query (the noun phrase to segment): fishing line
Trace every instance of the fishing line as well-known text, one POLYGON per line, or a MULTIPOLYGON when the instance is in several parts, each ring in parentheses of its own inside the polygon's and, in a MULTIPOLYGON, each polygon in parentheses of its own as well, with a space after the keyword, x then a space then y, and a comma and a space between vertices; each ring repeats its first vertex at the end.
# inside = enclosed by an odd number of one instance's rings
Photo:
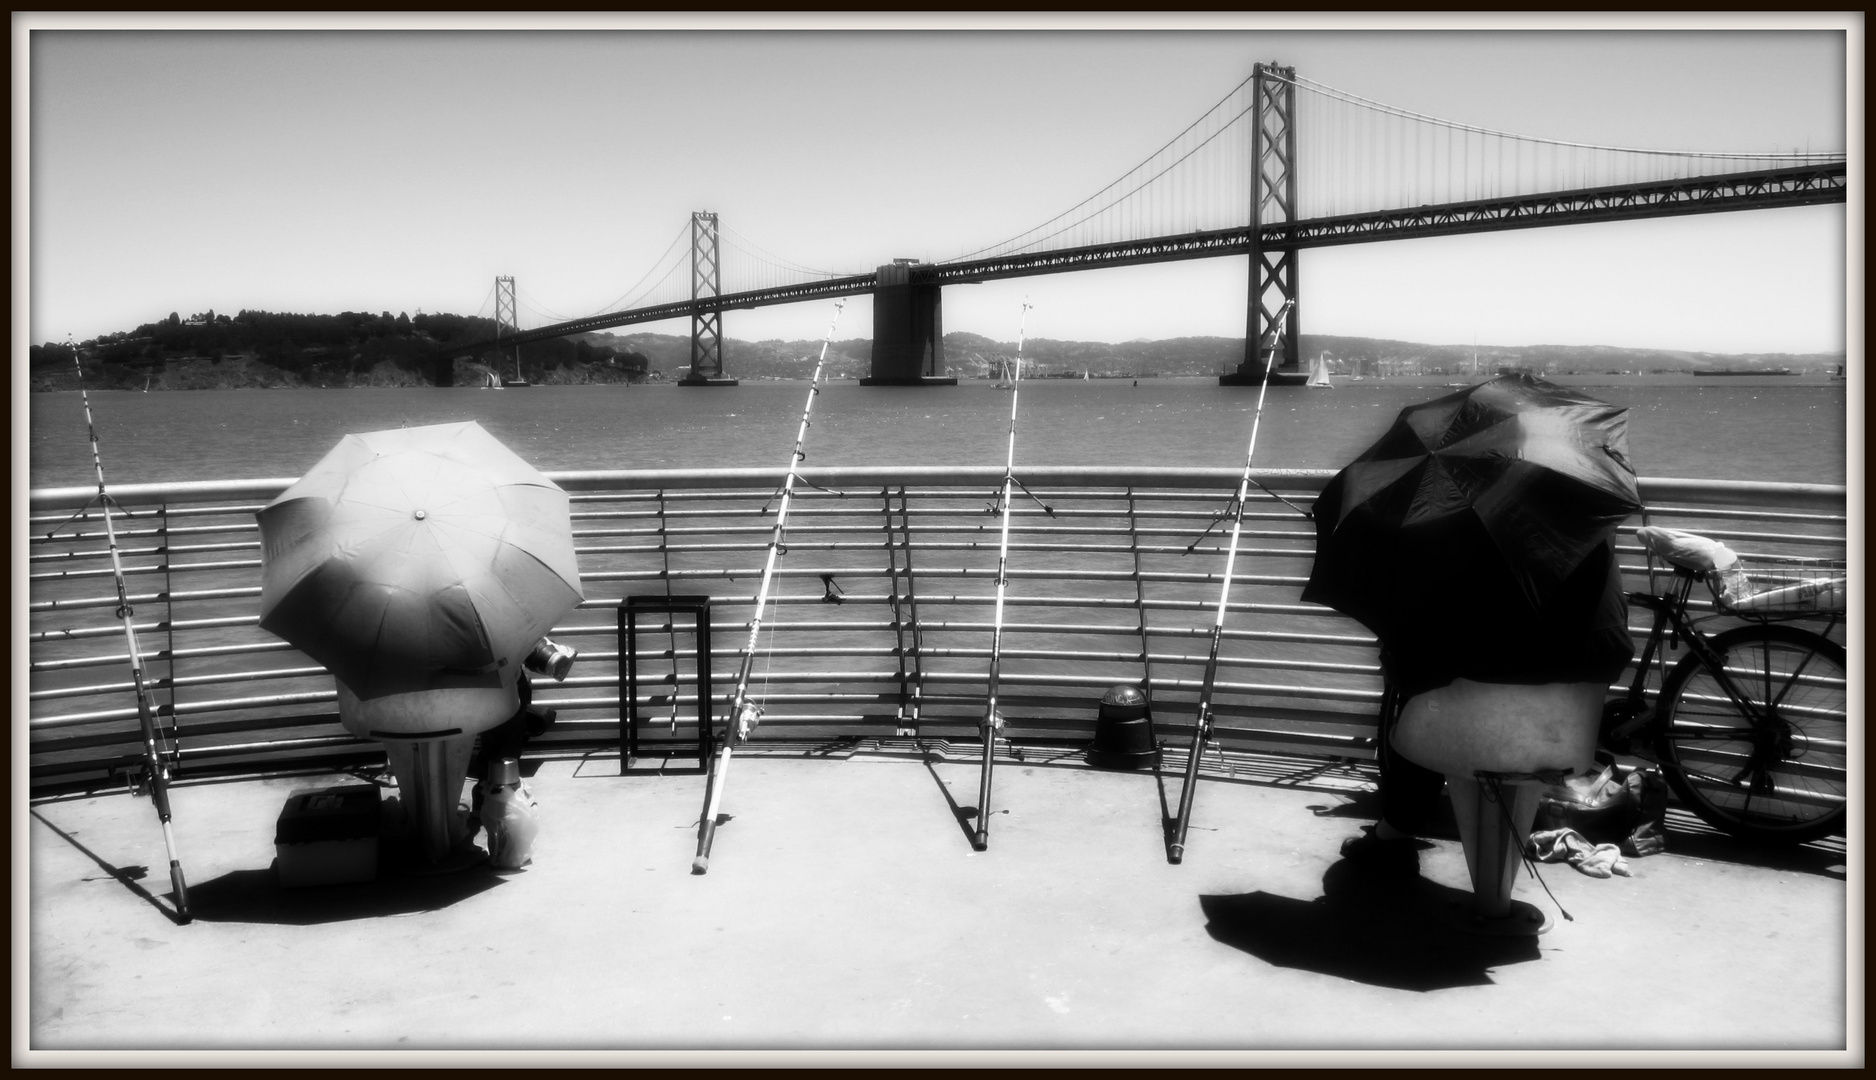
MULTIPOLYGON (((1497 803, 1509 835, 1516 841, 1517 833, 1509 808, 1503 795, 1503 781, 1500 775, 1489 773, 1478 773, 1474 776, 1483 782, 1497 803)), ((1519 856, 1530 876, 1537 880, 1566 921, 1574 921, 1573 916, 1564 908, 1551 891, 1538 872, 1535 858, 1531 855, 1523 841, 1518 841, 1519 856)))
MULTIPOLYGON (((1182 555, 1190 555, 1204 539, 1225 519, 1239 513, 1242 508, 1235 498, 1229 502, 1224 510, 1214 516, 1204 531, 1190 544, 1186 547, 1182 555)), ((1314 520, 1314 509, 1303 509, 1253 478, 1251 482, 1273 498, 1294 510, 1305 519, 1314 520)))
MULTIPOLYGON (((705 810, 700 820, 698 848, 692 866, 692 874, 706 874, 718 819, 718 812, 734 748, 747 740, 760 722, 763 706, 750 700, 749 687, 755 656, 760 644, 763 613, 767 604, 778 558, 786 551, 784 539, 789 511, 792 505, 798 463, 806 458, 804 448, 814 401, 820 392, 820 380, 827 352, 845 300, 837 302, 811 381, 811 387, 791 453, 781 498, 750 625, 749 641, 744 648, 723 741, 706 783, 705 810)), ((765 696, 768 674, 765 668, 764 685, 765 696)))
MULTIPOLYGON (((793 478, 801 484, 819 491, 842 498, 846 497, 847 493, 843 490, 829 488, 815 483, 803 476, 796 474, 793 478)), ((758 514, 766 514, 771 504, 784 493, 779 486, 768 498, 758 512, 758 514)), ((805 454, 799 460, 805 460, 805 454)))
POLYGON ((1196 713, 1193 741, 1188 756, 1179 809, 1173 823, 1173 835, 1168 847, 1169 862, 1176 865, 1182 862, 1185 843, 1203 748, 1212 728, 1211 700, 1214 690, 1220 647, 1249 490, 1256 443, 1272 369, 1275 365, 1277 348, 1295 299, 1285 299, 1274 317, 1264 357, 1263 375, 1253 421, 1244 469, 1235 499, 1236 509, 1230 545, 1222 575, 1221 591, 1210 636, 1209 651, 1196 713))

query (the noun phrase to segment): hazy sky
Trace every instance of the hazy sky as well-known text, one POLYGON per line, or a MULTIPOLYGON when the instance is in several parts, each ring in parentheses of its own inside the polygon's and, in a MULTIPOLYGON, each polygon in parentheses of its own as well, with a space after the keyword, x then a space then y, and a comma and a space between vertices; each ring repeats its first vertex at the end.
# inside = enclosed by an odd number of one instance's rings
MULTIPOLYGON (((456 30, 415 15, 408 31, 305 29, 257 16, 258 31, 205 31, 183 19, 104 22, 15 17, 15 142, 30 153, 30 173, 15 175, 16 219, 30 225, 30 340, 81 339, 200 310, 487 312, 494 276, 517 278, 524 327, 605 310, 649 270, 695 209, 719 212, 725 227, 802 265, 863 271, 896 257, 951 258, 1036 225, 1120 176, 1236 86, 1259 60, 1293 65, 1307 79, 1412 111, 1523 134, 1609 145, 1726 151, 1844 148, 1847 127, 1862 131, 1861 22, 1785 20, 1722 32, 1668 18, 1665 30, 1277 30, 1241 21, 1221 29, 1049 29, 836 32, 777 17, 788 30, 456 30)), ((1842 350, 1845 346, 1845 205, 1350 246, 1302 253, 1304 331, 1478 344, 1601 344, 1730 352, 1842 350)), ((1012 340, 1025 294, 1030 336, 1104 341, 1243 332, 1247 259, 1236 257, 947 288, 944 327, 1012 340)), ((827 301, 724 315, 730 338, 819 338, 832 309, 827 301)), ((870 334, 870 303, 849 303, 838 336, 870 334)), ((679 321, 629 328, 688 334, 679 321)))

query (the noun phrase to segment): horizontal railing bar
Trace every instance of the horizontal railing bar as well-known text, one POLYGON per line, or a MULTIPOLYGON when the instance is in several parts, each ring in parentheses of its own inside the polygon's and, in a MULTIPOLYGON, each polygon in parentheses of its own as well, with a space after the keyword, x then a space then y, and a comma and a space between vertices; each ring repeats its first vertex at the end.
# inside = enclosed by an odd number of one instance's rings
MULTIPOLYGON (((1032 535, 1176 537, 1198 536, 1190 530, 1118 524, 1101 528, 1011 525, 1011 535, 1032 535)), ((611 537, 770 535, 773 525, 756 524, 747 526, 654 529, 574 530, 575 540, 611 537)), ((133 558, 161 554, 193 554, 216 551, 256 551, 261 547, 258 540, 218 544, 161 546, 149 548, 119 548, 119 556, 133 558)), ((1805 543, 1842 543, 1842 536, 1798 533, 1777 533, 1726 530, 1702 533, 1716 539, 1739 539, 1805 543)), ((862 535, 884 530, 885 514, 879 513, 880 523, 850 526, 793 525, 788 535, 862 535)), ((108 547, 32 555, 29 560, 42 563, 109 558, 108 547)), ((995 525, 980 523, 973 525, 915 525, 911 531, 926 535, 996 532, 995 525)), ((746 548, 762 549, 765 545, 696 545, 668 544, 641 548, 592 548, 596 551, 643 550, 695 551, 746 548)), ((1315 539, 1314 527, 1285 530, 1246 530, 1242 535, 1257 539, 1315 539)), ((168 563, 172 570, 246 568, 259 564, 246 561, 235 563, 168 563)), ((1027 546, 1033 550, 1107 550, 1032 545, 1027 546)), ((1808 523, 1843 524, 1843 517, 1831 519, 1805 518, 1808 523)), ((1141 548, 1145 551, 1184 551, 1183 547, 1141 548)), ((920 549, 952 546, 927 542, 918 544, 920 549)), ((1620 532, 1631 535, 1638 526, 1624 526, 1620 532)), ((160 569, 165 563, 134 568, 144 570, 160 569)), ((1712 516, 1736 519, 1736 515, 1716 512, 1712 516)), ((865 541, 854 541, 853 545, 864 546, 865 541)))
MULTIPOLYGON (((1222 582, 1223 575, 1200 572, 1146 571, 1137 574, 1131 571, 1063 570, 1008 568, 1004 573, 1010 581, 1141 581, 1174 584, 1206 584, 1222 582)), ((606 571, 582 576, 582 581, 633 581, 725 579, 758 577, 762 571, 740 567, 719 569, 606 571)), ((885 577, 889 572, 883 568, 831 566, 827 567, 775 569, 774 577, 817 578, 824 574, 864 577, 885 577)), ((995 578, 996 567, 919 567, 918 578, 995 578)), ((1305 577, 1233 573, 1233 583, 1273 585, 1303 585, 1305 577)))
MULTIPOLYGON (((187 592, 164 592, 132 595, 126 598, 132 605, 145 604, 191 602, 209 600, 260 597, 261 591, 259 586, 187 592)), ((46 611, 113 606, 119 602, 116 596, 66 600, 36 601, 29 603, 29 611, 46 611)))
MULTIPOLYGON (((336 702, 336 690, 231 699, 217 699, 158 705, 156 714, 181 718, 254 708, 270 708, 336 702)), ((1215 680, 1215 689, 1222 693, 1278 694, 1305 698, 1320 697, 1333 700, 1368 701, 1379 693, 1295 685, 1288 686, 1215 680)), ((770 672, 767 682, 795 684, 876 682, 899 683, 902 675, 891 670, 875 672, 862 671, 770 672)), ((1010 672, 1001 673, 1001 681, 1008 686, 1055 686, 1096 687, 1113 683, 1112 673, 1068 674, 1010 672)), ((30 718, 31 730, 55 730, 87 724, 135 720, 139 711, 134 707, 30 718)), ((985 677, 978 672, 923 671, 922 676, 927 684, 971 684, 985 677)), ((1154 678, 1153 689, 1177 690, 1200 687, 1201 680, 1154 678)), ((1260 666, 1255 661, 1221 656, 1220 663, 1227 666, 1260 666)), ((794 701, 799 695, 768 695, 767 701, 794 701)), ((587 699, 555 700, 567 708, 587 699)), ((597 704, 618 703, 616 698, 589 699, 597 704)), ((808 695, 801 700, 823 700, 830 695, 808 695)), ((875 696, 897 702, 896 693, 875 696)), ((600 680, 596 685, 616 685, 617 680, 600 680)), ((1204 660, 1191 656, 1189 663, 1196 667, 1204 660)))
POLYGON ((374 740, 361 739, 349 734, 332 734, 320 736, 306 736, 292 739, 241 744, 215 744, 200 746, 185 746, 179 749, 178 758, 188 761, 264 752, 278 752, 298 749, 350 747, 371 748, 377 746, 374 740))
MULTIPOLYGON (((1646 512, 1651 516, 1702 518, 1716 518, 1751 521, 1787 521, 1801 524, 1846 525, 1847 515, 1814 511, 1806 512, 1783 512, 1729 505, 1725 508, 1662 505, 1649 505, 1646 512)), ((1622 527, 1622 531, 1629 533, 1640 527, 1640 523, 1622 527)))
MULTIPOLYGON (((126 576, 145 574, 155 574, 248 569, 258 570, 263 565, 259 559, 251 560, 209 563, 191 563, 123 566, 120 571, 126 576)), ((29 580, 34 582, 47 581, 91 579, 113 577, 118 573, 116 567, 99 569, 62 571, 29 574, 29 580)))
MULTIPOLYGON (((1060 525, 1021 523, 1022 519, 1013 517, 1011 532, 1027 535, 1060 535, 1103 536, 1136 534, 1171 537, 1196 537, 1205 531, 1199 523, 1219 521, 1213 514, 1194 514, 1192 523, 1176 526, 1127 525, 1125 509, 1089 515, 1088 524, 1060 525)), ((603 529, 573 529, 574 540, 623 537, 671 536, 675 537, 767 535, 773 531, 773 522, 754 522, 744 525, 671 525, 649 520, 642 525, 603 529)), ((917 535, 941 535, 999 530, 998 521, 984 519, 983 515, 927 514, 928 521, 911 520, 909 530, 917 535)), ((813 524, 810 516, 806 523, 791 516, 788 535, 868 535, 886 530, 887 515, 878 507, 871 518, 848 524, 813 524)), ((1275 537, 1304 537, 1316 535, 1313 523, 1296 517, 1279 518, 1272 516, 1263 520, 1289 523, 1296 527, 1281 529, 1245 529, 1243 535, 1275 537)), ((916 518, 919 514, 901 515, 894 511, 894 531, 905 531, 909 526, 902 523, 907 517, 916 518)), ((1028 520, 1052 520, 1042 514, 1032 514, 1028 520)), ((1255 520, 1247 513, 1246 522, 1255 520)))
MULTIPOLYGON (((166 620, 149 623, 133 623, 133 630, 139 634, 157 634, 165 632, 181 632, 251 625, 258 625, 259 615, 249 615, 187 620, 166 620)), ((114 622, 104 626, 38 631, 29 635, 28 640, 32 642, 75 640, 99 636, 122 634, 122 622, 114 622)), ((134 602, 146 602, 133 597, 134 602)))
MULTIPOLYGON (((111 516, 113 523, 128 519, 257 515, 265 506, 266 502, 236 503, 195 497, 196 482, 114 485, 108 489, 116 509, 111 516), (127 514, 122 508, 131 504, 154 507, 150 510, 127 514), (176 491, 178 498, 167 500, 161 497, 167 491, 176 491)), ((73 488, 38 489, 47 495, 46 509, 67 509, 53 504, 69 502, 75 493, 91 493, 83 502, 96 503, 96 486, 73 488)), ((54 524, 67 521, 102 522, 105 516, 95 508, 75 515, 47 514, 30 518, 33 524, 54 524)), ((277 495, 294 481, 293 480, 211 481, 207 485, 278 485, 277 495)), ((36 511, 42 508, 41 500, 35 499, 32 504, 36 511)))
MULTIPOLYGON (((1150 611, 1216 611, 1216 600, 1153 598, 1143 602, 1128 598, 1079 597, 1074 599, 1014 596, 1005 598, 1006 606, 1026 606, 1080 609, 1105 609, 1132 612, 1143 607, 1150 611)), ((1227 612, 1258 614, 1277 614, 1345 618, 1333 609, 1314 604, 1278 604, 1238 601, 1229 601, 1227 612)), ((934 594, 919 592, 918 603, 922 606, 987 606, 995 602, 993 594, 934 594)), ((770 604, 818 605, 822 602, 820 595, 770 596, 770 604)), ((753 604, 753 596, 736 598, 712 597, 718 608, 738 607, 753 604)), ((1234 580, 1245 580, 1234 575, 1234 580)))
MULTIPOLYGON (((324 666, 299 668, 273 669, 220 673, 210 675, 150 678, 143 683, 148 690, 164 690, 257 681, 325 676, 331 674, 324 666)), ((29 700, 38 701, 112 693, 133 693, 136 687, 132 681, 118 683, 36 690, 29 692, 29 700)))
MULTIPOLYGON (((186 703, 164 703, 153 710, 157 715, 183 717, 248 708, 270 708, 337 701, 336 690, 330 691, 274 695, 252 698, 193 701, 186 703)), ((31 718, 28 726, 33 729, 51 729, 84 724, 138 719, 138 709, 133 707, 63 715, 31 718)))
MULTIPOLYGON (((155 555, 196 554, 213 551, 258 550, 260 546, 259 541, 243 541, 219 544, 161 545, 150 547, 128 547, 120 545, 118 552, 121 558, 138 558, 155 555)), ((29 556, 29 561, 47 564, 64 561, 107 559, 111 556, 109 546, 100 548, 58 552, 44 552, 29 556)))
MULTIPOLYGON (((891 658, 914 655, 914 650, 887 646, 869 647, 776 646, 761 649, 762 658, 833 657, 862 657, 891 658)), ((1083 650, 1006 648, 999 650, 1004 659, 1021 659, 1138 664, 1142 657, 1138 651, 1106 652, 1083 650)), ((1277 657, 1240 658, 1237 663, 1247 666, 1281 665, 1299 670, 1375 674, 1381 669, 1375 664, 1358 665, 1277 657)), ((965 646, 940 646, 926 645, 915 651, 923 659, 989 659, 991 649, 965 646)), ((1203 664, 1207 657, 1194 655, 1151 653, 1148 658, 1155 664, 1203 664)), ((593 685, 618 682, 616 678, 594 676, 581 679, 568 678, 566 685, 593 685)), ((740 649, 712 649, 712 658, 741 656, 740 649)), ((790 678, 812 679, 818 677, 812 672, 786 672, 790 678)), ((913 673, 886 672, 884 677, 897 678, 912 677, 913 673)), ((776 676, 784 673, 770 666, 767 675, 776 676)))
MULTIPOLYGON (((295 647, 285 641, 262 641, 243 645, 197 647, 181 649, 144 651, 140 654, 145 663, 172 663, 183 660, 252 655, 265 652, 292 651, 295 647)), ((31 662, 29 670, 36 672, 64 670, 129 663, 128 653, 31 662)), ((121 624, 113 628, 121 631, 121 624)))
MULTIPOLYGON (((1637 479, 1641 498, 1648 504, 1682 501, 1751 507, 1840 506, 1848 495, 1844 485, 1649 478, 1637 479)), ((775 488, 786 478, 787 469, 722 469, 549 472, 545 475, 571 494, 582 492, 658 491, 667 488, 775 488)), ((1019 477, 1028 487, 1069 485, 1162 490, 1177 488, 1234 489, 1242 469, 1184 467, 1040 466, 1022 470, 1019 477)), ((991 486, 1001 481, 1002 471, 994 466, 878 466, 800 469, 798 476, 822 487, 857 486, 991 486)), ((242 499, 270 501, 294 482, 294 478, 119 485, 109 490, 113 500, 124 506, 242 499)), ((95 487, 77 486, 31 490, 30 506, 33 511, 77 510, 96 498, 95 487)), ((1252 478, 1270 488, 1288 483, 1301 490, 1320 491, 1335 471, 1253 469, 1252 478)), ((235 508, 256 513, 259 506, 235 508)))

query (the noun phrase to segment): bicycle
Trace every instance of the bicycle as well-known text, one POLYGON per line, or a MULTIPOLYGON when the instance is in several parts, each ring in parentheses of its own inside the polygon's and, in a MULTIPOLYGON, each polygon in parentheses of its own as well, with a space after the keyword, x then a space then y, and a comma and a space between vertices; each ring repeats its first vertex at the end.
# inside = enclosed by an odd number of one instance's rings
POLYGON ((1638 537, 1652 556, 1662 556, 1674 573, 1670 586, 1658 592, 1630 592, 1630 603, 1653 611, 1652 625, 1628 692, 1606 703, 1600 738, 1605 751, 1653 759, 1681 801, 1707 823, 1742 840, 1800 844, 1840 831, 1846 818, 1846 650, 1827 636, 1841 620, 1846 581, 1842 561, 1792 559, 1777 567, 1746 571, 1724 546, 1693 534, 1644 527, 1638 537), (1707 583, 1715 598, 1716 613, 1696 621, 1687 611, 1694 584, 1707 583), (1645 691, 1657 653, 1666 676, 1652 706, 1645 691), (1747 622, 1709 635, 1697 623, 1725 615, 1747 622), (1661 646, 1665 636, 1671 648, 1684 641, 1690 651, 1668 671, 1661 646), (1791 624, 1790 619, 1827 619, 1822 632, 1791 624))

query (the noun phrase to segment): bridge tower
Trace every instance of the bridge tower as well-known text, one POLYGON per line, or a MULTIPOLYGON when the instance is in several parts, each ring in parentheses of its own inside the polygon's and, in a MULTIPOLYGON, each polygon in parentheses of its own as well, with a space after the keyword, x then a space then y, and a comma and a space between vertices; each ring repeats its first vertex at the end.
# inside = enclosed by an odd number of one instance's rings
POLYGON ((701 300, 718 298, 721 294, 721 268, 718 238, 718 214, 701 210, 692 214, 692 299, 691 370, 678 384, 684 386, 735 386, 739 381, 723 377, 721 309, 701 307, 701 300))
MULTIPOLYGON (((509 381, 500 373, 505 359, 501 342, 504 335, 513 336, 520 334, 515 293, 515 279, 511 276, 499 276, 495 278, 496 364, 497 377, 509 381)), ((513 345, 512 351, 514 373, 512 382, 525 383, 521 367, 519 345, 513 345)))
POLYGON ((1275 365, 1269 377, 1274 384, 1303 384, 1307 376, 1299 367, 1300 302, 1291 310, 1287 323, 1278 326, 1273 319, 1286 301, 1299 298, 1299 254, 1295 249, 1268 251, 1260 243, 1263 225, 1297 220, 1294 67, 1257 63, 1253 70, 1252 186, 1250 216, 1250 271, 1245 358, 1237 370, 1220 376, 1220 385, 1255 385, 1264 380, 1264 355, 1275 365), (1259 347, 1270 333, 1282 335, 1270 352, 1259 347))

